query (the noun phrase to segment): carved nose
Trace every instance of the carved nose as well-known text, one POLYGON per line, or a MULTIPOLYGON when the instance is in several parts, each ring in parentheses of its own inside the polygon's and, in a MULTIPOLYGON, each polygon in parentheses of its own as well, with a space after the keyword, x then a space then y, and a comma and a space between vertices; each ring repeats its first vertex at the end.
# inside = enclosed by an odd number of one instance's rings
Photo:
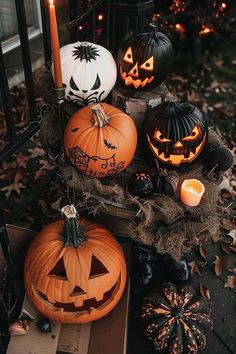
POLYGON ((179 148, 183 147, 183 144, 179 141, 177 141, 174 145, 174 147, 179 148))
POLYGON ((138 61, 129 72, 128 75, 138 78, 136 77, 139 77, 138 66, 138 61))

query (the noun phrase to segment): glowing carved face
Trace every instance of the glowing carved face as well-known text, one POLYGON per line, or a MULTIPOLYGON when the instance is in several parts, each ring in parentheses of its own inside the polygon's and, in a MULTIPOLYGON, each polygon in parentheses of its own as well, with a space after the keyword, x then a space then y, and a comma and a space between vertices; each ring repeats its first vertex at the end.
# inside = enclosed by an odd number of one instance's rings
POLYGON ((165 79, 171 68, 173 56, 173 50, 169 39, 162 33, 157 31, 157 27, 153 24, 150 24, 148 30, 147 28, 135 31, 131 31, 125 36, 120 45, 117 57, 118 72, 118 76, 121 84, 134 90, 149 90, 154 88, 161 84, 165 79))
POLYGON ((172 141, 171 139, 165 138, 159 130, 156 129, 152 140, 148 134, 147 135, 148 143, 154 155, 162 162, 166 164, 170 164, 176 166, 186 163, 190 163, 192 161, 198 156, 202 149, 205 143, 206 139, 206 133, 203 137, 201 127, 195 126, 189 135, 182 138, 177 141, 172 141))
POLYGON ((154 78, 153 72, 154 66, 154 57, 152 56, 139 65, 138 61, 135 62, 134 60, 131 45, 127 50, 123 58, 123 65, 120 66, 120 72, 121 76, 124 81, 126 86, 133 85, 136 89, 140 87, 144 87, 148 84, 151 83, 154 78), (127 69, 128 67, 128 72, 122 70, 127 69))

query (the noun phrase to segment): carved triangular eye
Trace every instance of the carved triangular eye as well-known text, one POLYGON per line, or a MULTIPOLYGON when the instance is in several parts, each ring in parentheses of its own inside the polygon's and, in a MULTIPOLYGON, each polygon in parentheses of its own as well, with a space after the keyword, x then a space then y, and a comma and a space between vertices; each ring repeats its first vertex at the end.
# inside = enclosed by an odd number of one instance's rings
POLYGON ((133 56, 131 46, 127 49, 127 50, 124 56, 123 60, 131 64, 133 64, 133 56))
POLYGON ((109 272, 103 264, 94 256, 92 256, 91 264, 91 268, 90 272, 89 279, 104 275, 105 274, 109 273, 109 272))
POLYGON ((154 64, 154 60, 153 56, 151 57, 140 66, 141 69, 149 71, 152 71, 153 69, 154 64))
POLYGON ((49 273, 48 275, 52 277, 59 278, 57 279, 64 280, 68 280, 65 267, 63 258, 60 258, 56 264, 53 268, 49 273))
POLYGON ((71 75, 70 82, 70 87, 74 90, 79 91, 79 89, 75 82, 74 81, 73 77, 71 75))
POLYGON ((86 294, 86 292, 78 286, 75 286, 75 287, 70 295, 71 296, 77 296, 86 294))

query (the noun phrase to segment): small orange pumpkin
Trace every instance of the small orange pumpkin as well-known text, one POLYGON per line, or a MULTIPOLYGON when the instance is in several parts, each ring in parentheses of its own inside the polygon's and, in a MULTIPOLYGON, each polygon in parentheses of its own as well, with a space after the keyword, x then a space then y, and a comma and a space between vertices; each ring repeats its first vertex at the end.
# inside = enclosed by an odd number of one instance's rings
POLYGON ((115 307, 122 295, 126 280, 126 265, 122 250, 120 246, 109 231, 102 225, 82 218, 78 220, 74 206, 63 207, 64 220, 57 221, 49 225, 39 233, 33 241, 26 256, 24 275, 26 291, 36 307, 43 315, 53 320, 65 323, 84 323, 96 320, 106 315, 115 307))
POLYGON ((137 144, 137 131, 133 120, 127 115, 118 109, 105 103, 86 106, 74 114, 70 119, 66 127, 64 135, 64 142, 65 152, 68 158, 75 167, 87 175, 100 178, 115 175, 119 173, 127 167, 133 158, 137 144))

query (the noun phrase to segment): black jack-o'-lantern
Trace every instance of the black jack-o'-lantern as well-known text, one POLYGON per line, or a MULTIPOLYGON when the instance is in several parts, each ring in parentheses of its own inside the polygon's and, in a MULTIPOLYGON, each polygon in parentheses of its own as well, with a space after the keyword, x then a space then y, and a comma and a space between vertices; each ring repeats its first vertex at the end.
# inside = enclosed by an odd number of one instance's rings
POLYGON ((149 90, 161 84, 165 79, 170 70, 173 59, 173 49, 170 41, 166 35, 157 31, 157 26, 154 24, 150 24, 148 31, 132 31, 127 34, 121 43, 117 58, 118 74, 119 79, 122 84, 127 87, 127 86, 137 90, 149 90))
POLYGON ((142 127, 143 143, 147 157, 156 158, 160 163, 166 167, 176 167, 191 163, 201 152, 207 140, 207 123, 202 114, 196 107, 186 102, 164 102, 153 109, 149 114, 142 127))

